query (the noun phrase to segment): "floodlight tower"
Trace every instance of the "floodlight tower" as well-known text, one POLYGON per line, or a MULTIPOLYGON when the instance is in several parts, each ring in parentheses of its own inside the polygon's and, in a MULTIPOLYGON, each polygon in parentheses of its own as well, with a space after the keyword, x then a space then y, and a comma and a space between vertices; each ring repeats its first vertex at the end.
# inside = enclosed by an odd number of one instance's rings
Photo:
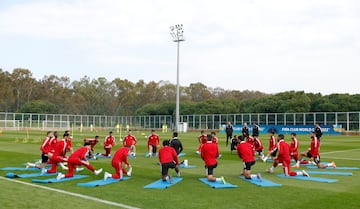
POLYGON ((170 31, 170 33, 172 37, 174 42, 177 42, 177 75, 176 94, 176 107, 175 126, 175 131, 178 132, 179 132, 179 121, 180 123, 179 108, 180 99, 179 90, 179 53, 180 43, 181 41, 185 41, 183 34, 184 33, 182 24, 176 24, 178 25, 170 26, 171 33, 170 31))

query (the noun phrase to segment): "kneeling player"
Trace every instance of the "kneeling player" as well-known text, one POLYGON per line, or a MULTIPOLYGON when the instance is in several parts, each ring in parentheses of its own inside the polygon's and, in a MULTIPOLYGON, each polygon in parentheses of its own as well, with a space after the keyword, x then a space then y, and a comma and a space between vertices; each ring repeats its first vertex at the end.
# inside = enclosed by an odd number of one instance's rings
POLYGON ((238 156, 242 159, 244 167, 243 170, 242 174, 244 175, 246 179, 250 179, 254 178, 259 180, 262 181, 262 179, 260 173, 256 174, 258 175, 251 174, 251 165, 252 167, 255 163, 254 150, 254 148, 249 142, 245 141, 243 137, 241 136, 240 138, 239 136, 240 142, 237 146, 237 148, 238 156))
POLYGON ((115 179, 121 179, 123 178, 123 174, 126 174, 127 176, 131 176, 132 170, 132 166, 128 163, 127 158, 131 151, 130 149, 126 147, 121 147, 123 148, 120 148, 116 151, 112 160, 112 167, 115 169, 116 173, 117 174, 113 174, 106 172, 104 174, 104 180, 105 180, 110 177, 111 177, 115 179), (125 169, 122 165, 123 161, 124 163, 128 169, 128 171, 126 170, 125 169))
POLYGON ((163 147, 159 149, 159 151, 158 155, 161 167, 162 179, 163 181, 167 181, 168 180, 171 184, 172 182, 171 176, 168 175, 168 172, 169 168, 174 169, 175 169, 176 172, 178 177, 180 177, 180 173, 178 165, 179 165, 178 157, 176 152, 174 148, 170 147, 170 143, 169 140, 164 140, 163 143, 163 147))

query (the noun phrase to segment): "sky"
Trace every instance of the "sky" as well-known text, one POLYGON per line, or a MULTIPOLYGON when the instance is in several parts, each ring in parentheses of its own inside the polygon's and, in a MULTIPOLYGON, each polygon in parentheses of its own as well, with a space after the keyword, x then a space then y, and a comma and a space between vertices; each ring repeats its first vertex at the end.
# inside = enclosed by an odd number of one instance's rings
POLYGON ((208 87, 242 91, 246 90, 257 91, 272 94, 287 91, 304 91, 308 93, 320 93, 324 95, 335 93, 360 94, 360 0, 225 0, 221 1, 201 0, 72 0, 0 0, 0 70, 11 72, 16 68, 29 69, 37 80, 49 75, 66 76, 72 81, 87 77, 91 79, 106 78, 109 82, 116 78, 129 80, 135 83, 140 80, 147 82, 168 81, 176 85, 177 77, 177 43, 172 40, 169 26, 182 23, 185 40, 179 44, 179 80, 181 86, 188 86, 192 83, 200 82, 208 87))

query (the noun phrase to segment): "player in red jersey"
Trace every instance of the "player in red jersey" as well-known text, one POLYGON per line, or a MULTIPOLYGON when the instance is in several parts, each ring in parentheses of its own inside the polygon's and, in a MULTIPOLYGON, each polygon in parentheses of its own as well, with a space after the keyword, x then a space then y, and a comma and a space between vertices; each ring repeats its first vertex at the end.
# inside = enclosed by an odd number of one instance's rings
POLYGON ((44 138, 40 147, 41 152, 42 150, 41 159, 41 164, 32 163, 28 162, 26 165, 27 169, 29 167, 36 167, 40 169, 42 169, 46 166, 49 159, 49 158, 48 154, 52 146, 51 143, 52 139, 53 141, 54 136, 52 131, 48 131, 47 134, 48 135, 44 138))
POLYGON ((123 148, 119 148, 114 154, 114 156, 112 160, 112 166, 115 170, 115 172, 117 173, 113 174, 106 172, 104 174, 104 180, 106 180, 108 178, 121 179, 123 178, 123 174, 126 174, 127 176, 131 176, 132 170, 132 166, 128 163, 127 158, 130 152, 130 149, 126 147, 121 147, 123 148), (126 170, 125 169, 122 165, 122 163, 124 163, 127 169, 128 168, 130 169, 126 170))
POLYGON ((160 137, 156 134, 155 130, 152 130, 151 133, 152 134, 148 136, 148 152, 147 157, 149 157, 156 156, 157 150, 157 149, 160 145, 160 137))
POLYGON ((176 152, 174 148, 170 146, 170 141, 168 140, 164 140, 162 144, 163 144, 163 147, 159 149, 158 157, 160 162, 161 168, 162 179, 163 181, 167 181, 167 180, 171 183, 172 183, 171 176, 168 175, 168 172, 169 168, 174 169, 175 169, 176 172, 178 177, 180 177, 179 164, 178 157, 176 152))
POLYGON ((261 157, 259 158, 262 159, 264 158, 264 154, 263 152, 264 148, 261 140, 258 136, 253 136, 253 147, 254 145, 255 154, 257 154, 261 157))
POLYGON ((113 146, 114 148, 115 144, 115 136, 114 138, 113 133, 114 132, 110 131, 108 136, 105 137, 104 142, 104 146, 105 154, 101 154, 104 156, 109 157, 111 156, 111 151, 113 146))
POLYGON ((199 142, 199 146, 196 152, 196 154, 200 154, 201 153, 201 149, 204 143, 205 144, 207 141, 207 135, 206 135, 204 130, 201 130, 200 134, 197 138, 198 142, 199 142))
POLYGON ((275 158, 277 153, 277 141, 274 135, 275 134, 272 130, 270 133, 269 146, 268 151, 266 157, 263 158, 263 160, 265 163, 267 159, 271 156, 273 158, 275 158))
POLYGON ((87 140, 90 144, 90 149, 89 153, 87 157, 96 159, 95 155, 94 154, 94 149, 95 145, 99 142, 99 136, 95 136, 95 138, 84 138, 84 144, 87 140))
POLYGON ((291 159, 292 157, 295 161, 297 163, 293 166, 291 167, 298 168, 299 168, 298 164, 299 158, 298 150, 299 144, 299 142, 296 137, 296 133, 291 133, 291 137, 292 141, 290 145, 290 151, 291 159))
POLYGON ((211 132, 212 140, 213 143, 218 144, 219 143, 219 139, 217 137, 215 132, 211 132))
POLYGON ((136 155, 136 148, 137 140, 135 136, 133 135, 132 134, 131 130, 129 130, 128 133, 129 134, 125 136, 123 140, 123 146, 126 147, 130 148, 130 149, 133 153, 134 158, 136 155))
POLYGON ((205 164, 206 174, 208 181, 213 182, 221 182, 224 184, 226 184, 226 182, 223 176, 222 176, 219 178, 214 177, 213 175, 213 171, 217 166, 217 159, 219 156, 219 152, 218 145, 211 140, 213 140, 213 136, 211 135, 207 135, 207 143, 205 143, 202 147, 201 153, 201 157, 203 160, 205 164))
MULTIPOLYGON (((67 159, 65 156, 66 142, 69 135, 68 133, 64 133, 63 137, 61 140, 57 141, 56 146, 55 145, 49 153, 48 153, 50 161, 50 162, 52 166, 50 170, 43 170, 42 172, 52 173, 56 173, 57 170, 56 169, 58 163, 62 163, 67 161, 67 159)), ((55 132, 54 133, 55 135, 55 132)))
POLYGON ((247 179, 257 179, 261 181, 263 181, 259 172, 257 175, 253 174, 251 174, 251 166, 255 165, 254 148, 252 144, 244 140, 243 136, 240 136, 239 139, 240 142, 239 143, 237 146, 237 150, 238 156, 242 159, 243 163, 243 169, 242 173, 245 177, 247 179))
POLYGON ((290 165, 291 159, 290 152, 290 148, 289 144, 286 143, 284 139, 284 135, 283 134, 279 134, 278 137, 278 144, 277 148, 278 154, 277 158, 274 159, 274 161, 273 166, 268 170, 271 174, 273 172, 275 167, 277 167, 278 164, 281 163, 283 167, 283 171, 286 176, 296 176, 298 175, 309 176, 307 172, 304 170, 298 172, 294 172, 290 170, 290 165))
MULTIPOLYGON (((310 148, 307 151, 300 153, 300 157, 298 158, 306 157, 310 158, 317 166, 319 168, 324 168, 331 167, 336 168, 336 166, 335 162, 333 162, 325 164, 321 164, 320 159, 320 152, 319 154, 320 146, 320 141, 316 136, 316 132, 312 132, 311 136, 312 140, 310 144, 310 148)), ((296 165, 297 166, 299 166, 299 162, 300 164, 299 160, 296 165)))
POLYGON ((94 168, 89 162, 86 158, 86 156, 88 153, 90 149, 90 144, 89 142, 85 142, 83 147, 80 148, 73 152, 68 159, 68 173, 66 174, 59 173, 57 177, 58 181, 59 180, 62 178, 66 178, 73 177, 74 175, 74 170, 75 170, 77 166, 85 166, 90 170, 96 175, 100 174, 102 172, 102 168, 95 170, 94 168))

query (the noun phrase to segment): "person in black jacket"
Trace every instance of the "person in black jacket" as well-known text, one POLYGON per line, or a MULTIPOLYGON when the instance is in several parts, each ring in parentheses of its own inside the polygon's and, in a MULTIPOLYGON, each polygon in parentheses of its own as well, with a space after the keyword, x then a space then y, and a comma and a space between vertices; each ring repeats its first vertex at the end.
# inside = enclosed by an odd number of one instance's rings
POLYGON ((226 146, 228 146, 229 138, 231 142, 233 131, 233 127, 230 121, 229 121, 227 125, 226 126, 226 146))
POLYGON ((177 132, 173 132, 173 137, 170 141, 170 146, 174 148, 178 156, 183 150, 183 147, 181 142, 178 138, 178 134, 177 132))
POLYGON ((321 128, 319 124, 316 124, 314 129, 315 135, 319 140, 321 140, 322 134, 323 134, 321 128))
POLYGON ((252 132, 253 134, 252 135, 257 137, 258 135, 259 137, 259 127, 254 121, 253 126, 252 132))
POLYGON ((249 129, 246 122, 245 124, 244 122, 244 125, 242 129, 242 134, 245 139, 249 136, 249 129))

